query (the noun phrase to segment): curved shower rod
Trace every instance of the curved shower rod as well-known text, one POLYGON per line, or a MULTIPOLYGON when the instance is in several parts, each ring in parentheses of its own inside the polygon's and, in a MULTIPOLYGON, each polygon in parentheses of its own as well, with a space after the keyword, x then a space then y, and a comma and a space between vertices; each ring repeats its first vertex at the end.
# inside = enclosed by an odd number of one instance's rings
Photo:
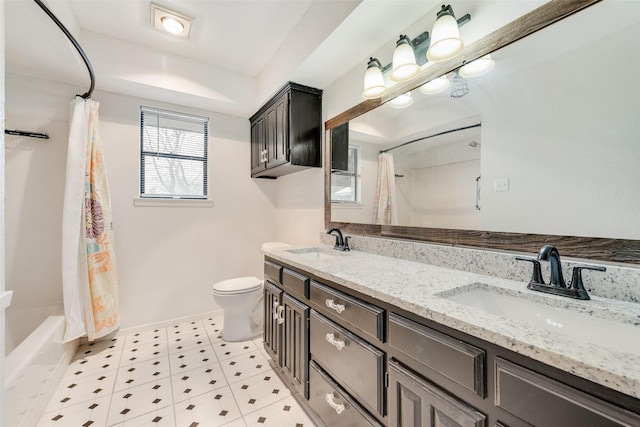
POLYGON ((52 12, 49 9, 41 0, 34 0, 40 7, 56 24, 62 31, 71 42, 74 46, 82 58, 88 70, 90 76, 91 82, 89 90, 84 94, 80 96, 84 99, 90 98, 93 92, 95 85, 95 76, 90 61, 81 47, 74 37, 52 12))

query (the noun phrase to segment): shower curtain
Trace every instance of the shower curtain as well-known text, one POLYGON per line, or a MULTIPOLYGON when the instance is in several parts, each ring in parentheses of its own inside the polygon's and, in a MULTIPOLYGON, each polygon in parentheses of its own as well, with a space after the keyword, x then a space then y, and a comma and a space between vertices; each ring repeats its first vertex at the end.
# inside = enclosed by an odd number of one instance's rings
POLYGON ((393 155, 386 153, 380 153, 378 159, 378 171, 375 202, 374 209, 374 224, 381 224, 392 225, 397 224, 397 203, 395 183, 395 177, 393 155))
POLYGON ((62 270, 64 305, 66 321, 65 342, 87 335, 90 342, 119 329, 119 312, 117 280, 113 238, 110 197, 98 126, 98 115, 99 103, 90 99, 86 100, 78 96, 72 102, 68 148, 63 217, 62 270))

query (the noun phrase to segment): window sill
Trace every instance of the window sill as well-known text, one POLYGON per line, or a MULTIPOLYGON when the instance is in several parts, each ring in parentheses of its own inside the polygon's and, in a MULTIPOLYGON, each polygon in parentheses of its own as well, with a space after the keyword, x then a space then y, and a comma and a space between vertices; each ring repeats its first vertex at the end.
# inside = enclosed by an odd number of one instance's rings
POLYGON ((204 208, 208 208, 213 207, 213 201, 209 200, 200 200, 178 199, 135 198, 133 201, 134 206, 139 207, 185 207, 204 208))
POLYGON ((333 208, 342 209, 363 209, 363 207, 362 203, 358 203, 340 202, 332 202, 331 204, 332 210, 333 208))

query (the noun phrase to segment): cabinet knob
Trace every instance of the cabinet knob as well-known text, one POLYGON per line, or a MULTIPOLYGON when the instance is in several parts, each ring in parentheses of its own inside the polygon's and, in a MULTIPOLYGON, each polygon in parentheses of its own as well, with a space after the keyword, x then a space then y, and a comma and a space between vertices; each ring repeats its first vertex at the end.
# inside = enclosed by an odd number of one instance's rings
POLYGON ((345 342, 340 340, 336 339, 333 333, 327 333, 325 337, 326 341, 336 347, 339 351, 343 349, 345 346, 345 342))
POLYGON ((336 304, 333 299, 326 299, 325 301, 325 305, 329 308, 333 309, 334 310, 339 314, 343 312, 346 308, 343 304, 336 304))
POLYGON ((335 397, 333 393, 328 393, 326 394, 325 395, 325 399, 326 401, 336 412, 339 416, 345 409, 345 405, 343 404, 338 404, 334 402, 335 397))

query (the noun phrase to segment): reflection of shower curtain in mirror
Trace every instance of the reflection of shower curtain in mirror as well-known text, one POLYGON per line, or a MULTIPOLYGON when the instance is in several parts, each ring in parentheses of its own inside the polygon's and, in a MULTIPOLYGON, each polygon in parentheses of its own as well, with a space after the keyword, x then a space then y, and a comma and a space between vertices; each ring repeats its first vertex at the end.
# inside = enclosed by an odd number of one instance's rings
POLYGON ((383 224, 394 225, 398 223, 396 190, 395 185, 395 177, 393 155, 386 153, 380 153, 378 159, 378 170, 373 222, 376 224, 383 224))
POLYGON ((98 127, 98 102, 77 97, 72 103, 69 137, 63 218, 63 289, 66 323, 65 342, 86 335, 90 341, 104 336, 120 328, 118 294, 109 190, 98 127))

